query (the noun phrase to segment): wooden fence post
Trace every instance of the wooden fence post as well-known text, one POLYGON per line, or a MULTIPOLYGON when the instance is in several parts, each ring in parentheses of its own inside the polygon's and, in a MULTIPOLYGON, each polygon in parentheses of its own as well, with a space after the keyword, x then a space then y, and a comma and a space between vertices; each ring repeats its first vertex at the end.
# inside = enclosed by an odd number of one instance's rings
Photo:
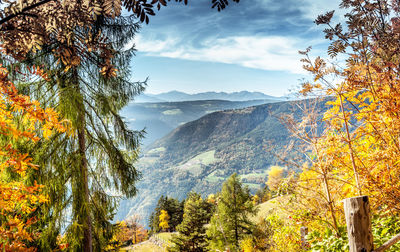
POLYGON ((303 225, 300 229, 301 241, 301 245, 302 249, 307 249, 309 244, 308 243, 306 239, 306 235, 308 234, 308 228, 304 226, 303 225))
POLYGON ((349 246, 350 252, 369 252, 373 251, 373 238, 371 229, 371 225, 370 208, 368 196, 360 196, 356 197, 344 199, 344 209, 347 226, 347 230, 349 242, 349 246))

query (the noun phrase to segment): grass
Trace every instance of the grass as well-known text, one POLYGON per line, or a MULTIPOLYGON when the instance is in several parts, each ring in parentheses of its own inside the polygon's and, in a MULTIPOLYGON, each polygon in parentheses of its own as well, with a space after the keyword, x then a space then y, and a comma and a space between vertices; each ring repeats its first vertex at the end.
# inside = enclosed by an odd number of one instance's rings
POLYGON ((248 179, 253 180, 258 178, 262 178, 265 179, 267 177, 269 170, 265 170, 261 173, 252 173, 240 175, 240 178, 244 179, 248 179))
POLYGON ((161 232, 163 233, 158 233, 157 235, 159 238, 160 239, 164 241, 165 242, 169 242, 169 241, 172 237, 173 233, 174 234, 176 233, 166 232, 161 232))
POLYGON ((216 162, 219 160, 215 158, 215 150, 211 150, 200 154, 191 159, 189 162, 195 162, 197 161, 201 163, 201 164, 208 165, 216 162))
MULTIPOLYGON (((248 181, 247 182, 242 184, 248 185, 247 186, 252 190, 256 190, 260 188, 260 183, 258 183, 261 179, 261 181, 265 181, 268 171, 264 171, 260 173, 252 173, 241 175, 240 176, 241 179, 245 179, 248 181)), ((205 179, 207 181, 213 183, 218 183, 227 179, 227 177, 222 177, 215 174, 219 171, 218 170, 209 174, 205 179)), ((207 153, 202 153, 205 154, 207 153)))
POLYGON ((145 243, 135 246, 134 249, 128 248, 123 248, 119 250, 122 251, 127 251, 144 252, 163 252, 167 250, 164 248, 162 248, 150 242, 145 242, 145 243))
POLYGON ((145 252, 162 252, 166 251, 166 246, 170 245, 170 241, 174 233, 166 232, 162 232, 164 233, 159 233, 155 234, 156 237, 164 242, 164 247, 160 247, 156 245, 149 241, 149 240, 137 245, 132 247, 128 247, 120 249, 120 251, 126 251, 145 252))
POLYGON ((159 233, 155 234, 156 237, 164 242, 164 247, 167 247, 172 245, 171 240, 173 235, 177 233, 176 232, 170 233, 172 232, 161 232, 163 233, 159 233))
POLYGON ((280 196, 265 202, 258 205, 259 210, 256 216, 255 216, 251 218, 253 221, 257 221, 261 218, 266 218, 267 216, 275 214, 283 219, 287 219, 288 218, 288 214, 287 212, 283 210, 283 205, 284 207, 287 203, 289 199, 290 195, 286 195, 284 196, 280 196))
POLYGON ((194 157, 178 167, 178 169, 182 170, 186 170, 190 172, 195 175, 197 175, 201 174, 203 167, 212 164, 218 161, 218 160, 215 156, 215 150, 211 150, 200 154, 194 157))
POLYGON ((204 179, 209 182, 214 183, 220 182, 225 180, 226 178, 215 176, 211 174, 209 175, 204 179))
POLYGON ((221 182, 226 180, 226 177, 222 177, 215 174, 218 172, 219 172, 219 170, 215 170, 217 171, 214 171, 208 175, 205 179, 207 181, 212 183, 216 183, 221 182))

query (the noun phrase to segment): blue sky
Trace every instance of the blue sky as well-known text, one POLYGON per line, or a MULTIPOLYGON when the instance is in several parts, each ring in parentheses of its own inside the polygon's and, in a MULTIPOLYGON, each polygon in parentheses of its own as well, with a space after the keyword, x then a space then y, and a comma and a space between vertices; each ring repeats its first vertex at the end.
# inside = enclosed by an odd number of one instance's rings
POLYGON ((258 91, 277 96, 288 94, 288 90, 298 86, 303 78, 311 78, 302 70, 301 57, 297 52, 309 46, 313 47, 312 55, 324 55, 328 44, 322 32, 323 27, 317 27, 313 22, 317 15, 338 8, 339 0, 241 0, 240 4, 232 3, 222 13, 211 8, 211 0, 189 0, 188 6, 170 1, 168 7, 163 8, 152 17, 149 25, 144 25, 134 41, 138 52, 132 63, 132 67, 135 81, 149 77, 147 93, 158 93, 176 90, 191 93, 210 91, 220 91, 231 92, 244 90, 253 91, 258 91))

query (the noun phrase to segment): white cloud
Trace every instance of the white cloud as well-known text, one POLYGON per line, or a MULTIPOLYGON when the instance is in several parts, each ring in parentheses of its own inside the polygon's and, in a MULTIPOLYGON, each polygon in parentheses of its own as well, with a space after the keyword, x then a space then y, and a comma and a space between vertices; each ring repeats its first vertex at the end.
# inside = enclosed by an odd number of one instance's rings
POLYGON ((236 36, 217 39, 209 39, 201 43, 201 46, 195 47, 188 43, 182 42, 173 38, 168 38, 164 41, 158 40, 151 40, 138 36, 135 42, 138 50, 150 56, 154 56, 193 60, 200 61, 226 63, 239 65, 250 68, 277 71, 285 71, 293 73, 304 73, 302 68, 301 57, 298 53, 299 49, 303 49, 309 45, 310 41, 301 41, 297 38, 293 38, 277 36, 236 36))
MULTIPOLYGON (((257 5, 261 8, 266 9, 270 11, 274 11, 278 12, 282 10, 282 8, 291 8, 300 10, 302 13, 302 17, 314 21, 319 14, 324 14, 328 11, 335 10, 336 13, 340 14, 344 14, 346 12, 338 7, 340 6, 341 0, 298 0, 289 1, 291 0, 284 1, 268 0, 257 0, 257 5), (285 6, 284 4, 289 5, 291 6, 285 6)), ((295 19, 300 17, 292 17, 295 19)), ((277 19, 273 21, 278 22, 277 19)))
POLYGON ((341 0, 318 1, 312 0, 304 0, 304 4, 299 7, 303 12, 305 15, 305 17, 311 19, 309 20, 314 20, 319 16, 317 15, 325 14, 326 12, 334 10, 335 14, 333 20, 335 22, 345 22, 344 15, 348 11, 344 9, 340 9, 339 7, 341 0))

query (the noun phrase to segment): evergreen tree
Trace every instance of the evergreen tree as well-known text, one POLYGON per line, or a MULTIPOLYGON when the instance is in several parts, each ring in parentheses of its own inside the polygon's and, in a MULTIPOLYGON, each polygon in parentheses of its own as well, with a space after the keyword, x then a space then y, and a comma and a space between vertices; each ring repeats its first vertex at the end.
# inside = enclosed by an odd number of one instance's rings
POLYGON ((151 214, 149 220, 150 234, 157 233, 161 231, 159 224, 160 222, 159 217, 162 210, 166 211, 170 217, 169 223, 169 227, 170 231, 174 232, 177 226, 182 222, 183 216, 184 201, 180 202, 180 201, 174 198, 170 198, 162 195, 159 199, 157 204, 154 210, 151 214))
POLYGON ((71 45, 57 44, 43 47, 43 54, 23 62, 31 65, 45 62, 52 67, 47 70, 51 82, 35 82, 19 87, 25 92, 30 94, 47 106, 54 106, 61 115, 71 121, 74 129, 73 137, 55 136, 50 143, 38 144, 33 151, 36 163, 41 167, 32 177, 44 184, 49 196, 49 203, 46 208, 38 209, 39 218, 38 229, 42 232, 39 248, 46 251, 54 249, 56 245, 56 238, 67 218, 73 218, 67 228, 67 238, 70 248, 75 251, 101 251, 112 237, 114 228, 111 222, 117 206, 119 197, 114 195, 133 197, 136 192, 135 182, 139 175, 133 164, 137 160, 139 142, 142 132, 129 130, 119 112, 132 98, 144 89, 144 83, 130 81, 131 73, 129 65, 134 54, 134 48, 125 46, 133 39, 138 27, 133 17, 112 19, 98 16, 97 21, 90 30, 76 30, 72 40, 79 44, 82 34, 92 32, 94 37, 101 33, 105 37, 103 46, 113 55, 103 55, 101 50, 93 49, 84 61, 67 71, 62 61, 57 64, 57 59, 50 52, 65 51, 78 55, 79 51, 71 45), (101 65, 112 65, 116 69, 103 69, 101 65), (69 206, 72 211, 72 216, 66 214, 69 206))
POLYGON ((163 195, 160 197, 154 210, 151 214, 149 218, 150 235, 154 233, 156 233, 160 232, 159 221, 159 216, 164 206, 165 208, 167 197, 163 195))
POLYGON ((165 210, 167 211, 170 216, 170 222, 169 220, 170 230, 171 232, 175 232, 176 231, 176 227, 181 223, 183 219, 184 207, 184 201, 179 201, 178 199, 172 198, 168 198, 167 203, 165 210))
POLYGON ((180 233, 172 238, 172 243, 175 245, 168 250, 172 251, 179 251, 198 252, 207 251, 206 229, 205 225, 209 222, 212 215, 213 205, 207 201, 202 199, 200 195, 196 193, 191 192, 185 202, 183 219, 182 223, 178 225, 176 230, 180 233))
POLYGON ((228 247, 232 251, 239 251, 239 242, 245 235, 250 234, 254 231, 255 225, 250 221, 249 216, 257 214, 257 209, 254 205, 248 187, 243 187, 239 177, 236 173, 231 176, 228 179, 224 184, 217 200, 217 206, 215 214, 211 217, 210 227, 207 231, 210 243, 209 247, 213 250, 218 249, 223 250, 228 247))

